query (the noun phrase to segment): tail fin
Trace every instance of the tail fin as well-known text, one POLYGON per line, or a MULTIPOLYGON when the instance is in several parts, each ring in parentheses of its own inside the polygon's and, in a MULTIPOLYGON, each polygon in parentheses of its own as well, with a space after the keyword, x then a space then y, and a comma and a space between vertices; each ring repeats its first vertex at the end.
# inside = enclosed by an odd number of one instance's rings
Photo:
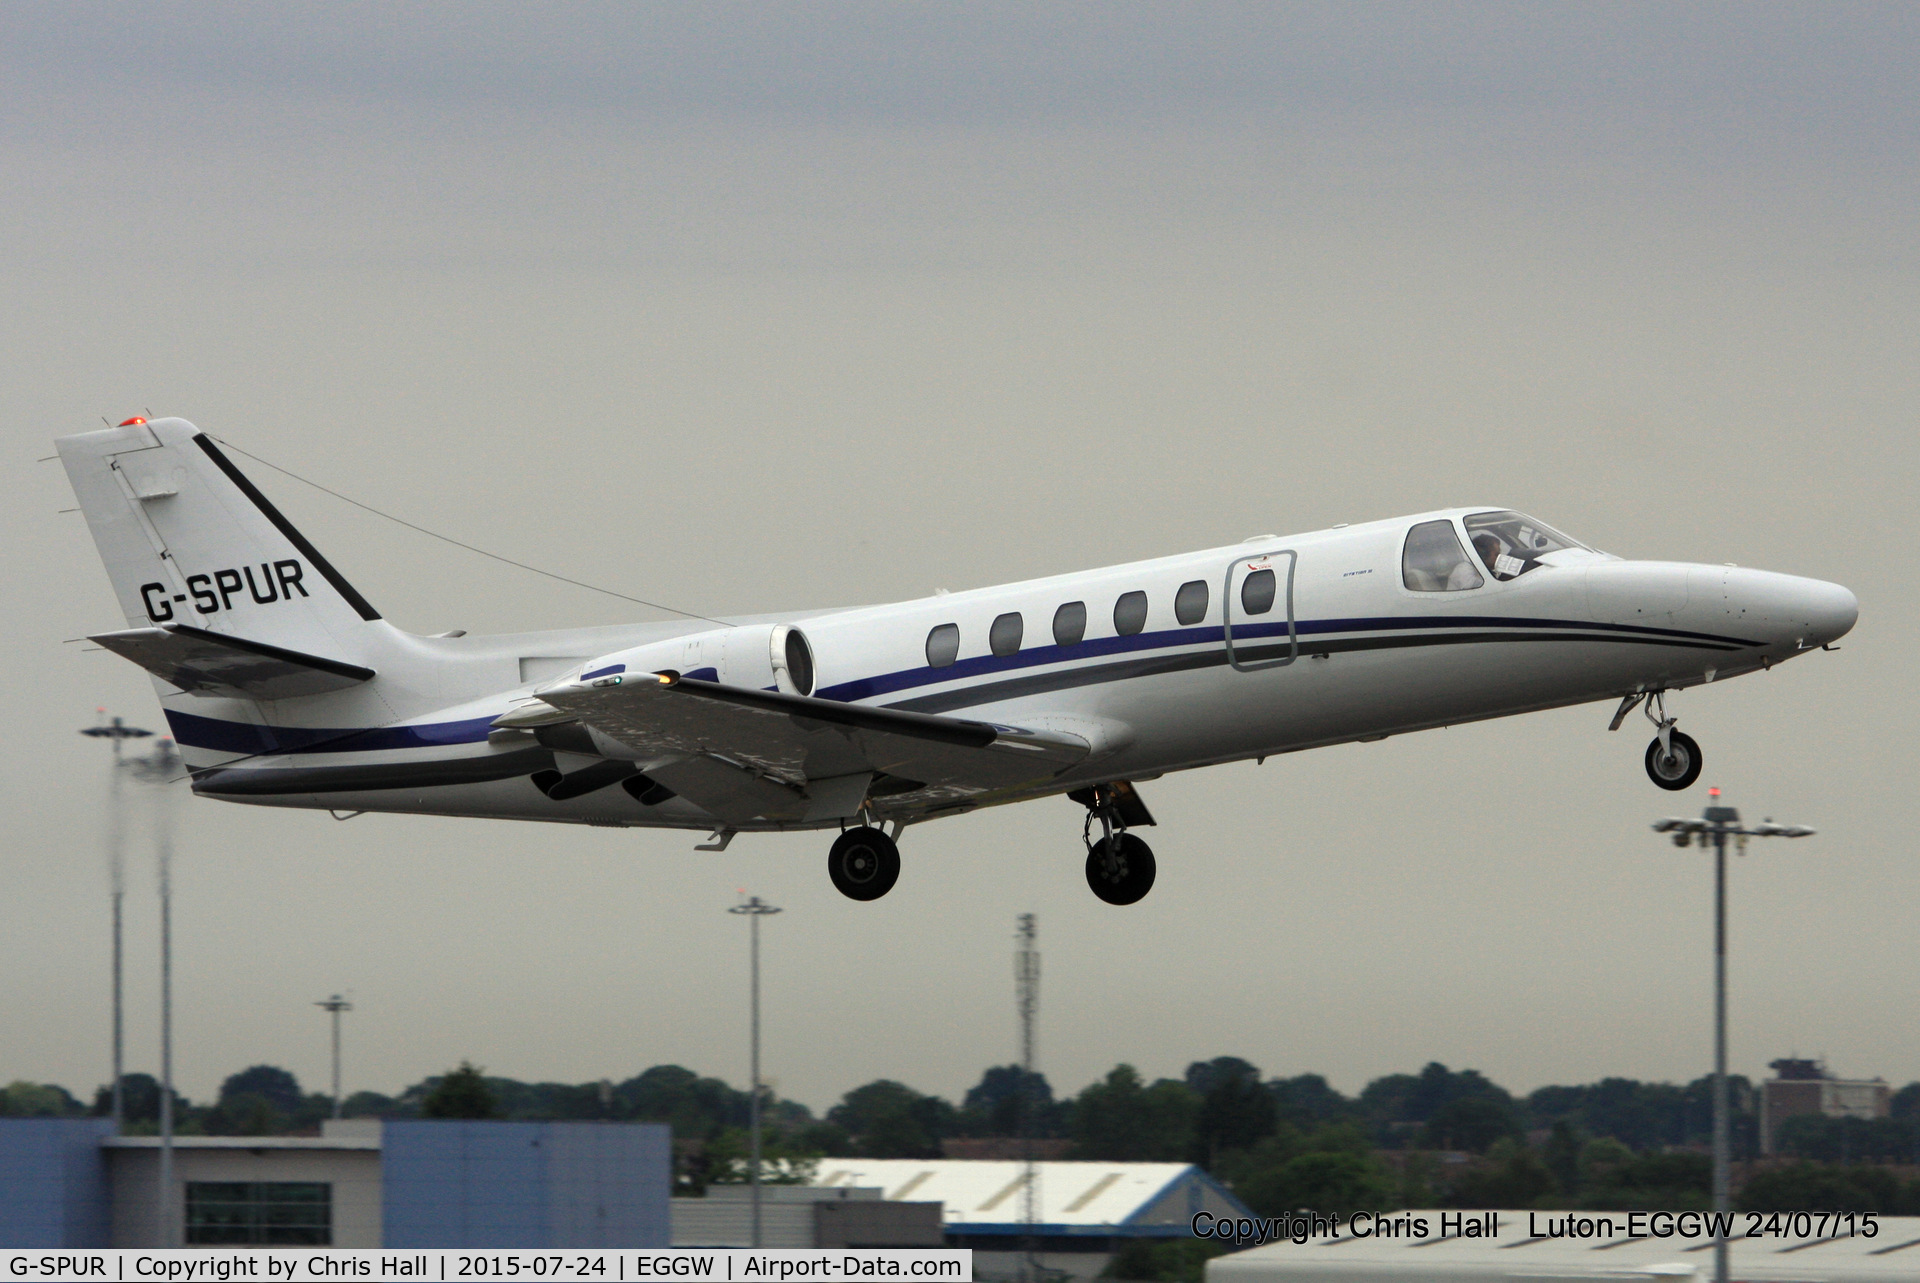
MULTIPOLYGON (((246 657, 319 669, 368 671, 387 630, 379 614, 252 484, 211 439, 184 420, 169 418, 69 436, 55 442, 129 625, 147 641, 111 646, 175 684, 194 690, 193 669, 165 672, 155 664, 178 663, 189 639, 224 656, 227 677, 244 670, 246 657), (168 656, 150 663, 133 653, 168 656)), ((246 693, 245 681, 233 683, 216 693, 246 693)))

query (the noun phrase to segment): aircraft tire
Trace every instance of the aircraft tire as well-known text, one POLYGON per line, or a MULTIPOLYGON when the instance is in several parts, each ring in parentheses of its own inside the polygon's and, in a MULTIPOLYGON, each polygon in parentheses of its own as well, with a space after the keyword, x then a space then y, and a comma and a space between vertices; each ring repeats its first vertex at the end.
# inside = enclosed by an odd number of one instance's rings
POLYGON ((1155 882, 1156 863, 1149 844, 1131 833, 1121 832, 1094 844, 1089 852, 1085 867, 1088 884, 1098 898, 1112 905, 1130 905, 1144 898, 1155 882))
POLYGON ((1671 754, 1663 754, 1658 736, 1649 743, 1645 758, 1645 767, 1650 779, 1659 787, 1672 791, 1684 790, 1694 784, 1700 776, 1703 763, 1702 753, 1696 741, 1684 733, 1674 731, 1670 733, 1671 754))
POLYGON ((896 882, 901 869, 897 845, 879 828, 860 826, 843 831, 830 848, 828 871, 834 887, 850 899, 863 902, 879 899, 890 891, 896 882))

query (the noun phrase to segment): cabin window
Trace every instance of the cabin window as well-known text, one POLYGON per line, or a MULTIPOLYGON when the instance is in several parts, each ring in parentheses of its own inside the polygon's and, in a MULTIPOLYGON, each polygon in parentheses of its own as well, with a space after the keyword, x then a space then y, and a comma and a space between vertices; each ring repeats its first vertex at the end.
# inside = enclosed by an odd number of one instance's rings
POLYGON ((1275 572, 1269 567, 1250 572, 1242 583, 1241 594, 1243 610, 1247 615, 1258 615, 1270 612, 1275 602, 1277 584, 1275 572))
POLYGON ((1145 628, 1148 610, 1148 599, 1145 591, 1133 591, 1121 595, 1116 602, 1113 615, 1116 632, 1123 636, 1138 634, 1145 628))
POLYGON ((1209 602, 1209 590, 1205 581, 1197 580, 1185 583, 1177 590, 1174 607, 1177 621, 1183 625, 1193 625, 1201 622, 1206 614, 1209 602))
POLYGON ((1076 645, 1084 638, 1087 620, 1086 604, 1080 600, 1062 604, 1057 610, 1053 619, 1053 634, 1056 645, 1063 646, 1076 645))
POLYGON ((1585 546, 1534 520, 1511 510, 1471 514, 1464 521, 1469 540, 1497 581, 1510 580, 1539 566, 1539 559, 1549 553, 1585 546))
POLYGON ((958 624, 947 623, 935 627, 930 631, 926 643, 926 655, 929 666, 936 668, 950 666, 956 662, 960 643, 958 624))
POLYGON ((1409 531, 1403 551, 1403 582, 1409 590, 1424 592, 1448 592, 1480 588, 1484 580, 1463 547, 1451 521, 1437 520, 1417 524, 1409 531))
POLYGON ((990 651, 997 656, 1006 656, 1016 654, 1020 648, 1023 630, 1023 616, 1017 612, 1009 612, 996 617, 990 628, 989 639, 990 651))

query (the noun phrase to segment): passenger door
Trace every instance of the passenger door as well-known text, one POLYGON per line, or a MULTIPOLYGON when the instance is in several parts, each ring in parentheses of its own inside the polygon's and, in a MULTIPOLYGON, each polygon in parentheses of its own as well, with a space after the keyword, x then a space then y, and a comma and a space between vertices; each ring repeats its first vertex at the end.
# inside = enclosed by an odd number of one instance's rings
POLYGON ((1299 656, 1294 614, 1294 584, 1297 554, 1290 549, 1237 556, 1227 568, 1222 605, 1224 643, 1229 664, 1237 671, 1249 672, 1291 664, 1299 656))

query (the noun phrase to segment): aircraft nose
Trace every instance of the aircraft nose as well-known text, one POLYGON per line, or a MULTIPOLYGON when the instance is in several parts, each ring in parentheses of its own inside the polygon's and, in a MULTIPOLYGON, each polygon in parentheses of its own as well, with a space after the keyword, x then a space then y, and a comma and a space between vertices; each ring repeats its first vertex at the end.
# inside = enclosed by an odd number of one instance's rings
POLYGON ((1687 574, 1688 603, 1686 614, 1701 626, 1724 629, 1754 645, 1761 644, 1788 655, 1827 644, 1847 634, 1858 619, 1858 603, 1853 593, 1842 585, 1811 578, 1749 568, 1693 566, 1687 574))
POLYGON ((1823 581, 1806 581, 1804 607, 1805 617, 1810 630, 1809 644, 1823 644, 1831 642, 1847 634, 1858 620, 1858 600, 1851 591, 1840 585, 1823 581))

